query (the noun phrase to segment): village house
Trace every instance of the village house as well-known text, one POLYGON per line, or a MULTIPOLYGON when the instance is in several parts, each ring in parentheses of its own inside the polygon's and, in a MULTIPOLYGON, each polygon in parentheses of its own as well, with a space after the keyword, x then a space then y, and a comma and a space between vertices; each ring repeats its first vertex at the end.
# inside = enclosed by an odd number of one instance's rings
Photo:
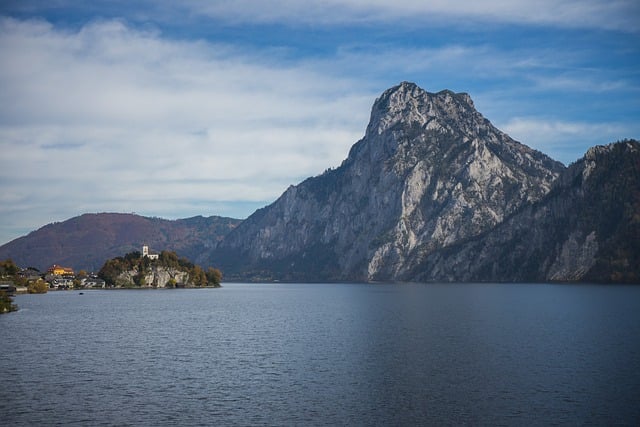
POLYGON ((13 282, 11 281, 0 281, 0 291, 5 292, 8 294, 12 294, 16 292, 16 288, 13 282))
POLYGON ((81 280, 81 287, 92 288, 104 288, 106 287, 106 283, 103 279, 96 277, 88 277, 81 280))
POLYGON ((64 267, 54 264, 46 272, 54 276, 74 276, 75 274, 73 269, 69 267, 64 267))
POLYGON ((39 270, 38 270, 34 268, 31 267, 27 268, 23 268, 18 274, 18 276, 22 278, 28 282, 32 282, 36 281, 41 278, 42 278, 42 275, 39 270))
POLYGON ((72 267, 65 267, 55 264, 48 268, 44 278, 49 285, 49 289, 71 289, 74 287, 73 282, 75 278, 75 273, 72 267))
POLYGON ((74 285, 73 279, 63 278, 56 278, 49 282, 49 288, 52 289, 71 289, 75 286, 74 285))

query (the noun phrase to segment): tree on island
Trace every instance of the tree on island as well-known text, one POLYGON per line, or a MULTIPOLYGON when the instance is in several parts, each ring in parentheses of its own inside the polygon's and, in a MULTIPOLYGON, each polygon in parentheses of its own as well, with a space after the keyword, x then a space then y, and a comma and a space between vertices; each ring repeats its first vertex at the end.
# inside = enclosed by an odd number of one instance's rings
POLYGON ((0 291, 0 313, 5 313, 15 311, 18 309, 17 305, 13 304, 13 301, 9 295, 4 291, 0 291))
POLYGON ((219 286, 221 282, 222 278, 222 273, 219 269, 211 267, 209 267, 206 273, 206 276, 209 283, 213 283, 214 285, 219 286))
POLYGON ((18 266, 17 266, 12 259, 7 259, 0 262, 0 277, 14 279, 18 274, 20 270, 18 266))
MULTIPOLYGON (((0 278, 4 282, 8 282, 13 283, 14 286, 19 286, 23 285, 23 279, 19 277, 20 268, 10 259, 0 261, 0 278)), ((0 290, 0 313, 9 313, 7 312, 17 311, 18 307, 13 302, 11 294, 6 291, 4 290, 0 290)), ((16 289, 10 285, 9 288, 9 292, 11 292, 16 289)))

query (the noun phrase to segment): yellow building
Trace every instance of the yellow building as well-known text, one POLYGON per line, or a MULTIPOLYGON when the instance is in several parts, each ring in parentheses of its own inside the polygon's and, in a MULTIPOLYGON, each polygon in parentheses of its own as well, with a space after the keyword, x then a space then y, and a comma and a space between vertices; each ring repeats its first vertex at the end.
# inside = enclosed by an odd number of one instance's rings
POLYGON ((72 268, 68 267, 63 267, 55 264, 46 271, 51 274, 60 276, 67 275, 74 275, 74 272, 72 268))

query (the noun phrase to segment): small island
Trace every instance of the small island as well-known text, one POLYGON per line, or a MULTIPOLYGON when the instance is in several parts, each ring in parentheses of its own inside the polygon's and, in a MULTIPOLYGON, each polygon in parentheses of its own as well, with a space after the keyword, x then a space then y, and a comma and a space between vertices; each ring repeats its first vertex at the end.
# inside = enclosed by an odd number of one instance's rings
POLYGON ((163 251, 158 254, 150 252, 148 246, 143 246, 142 252, 138 251, 130 252, 123 256, 107 260, 97 275, 104 280, 106 287, 119 288, 180 288, 203 287, 219 287, 222 279, 221 270, 210 267, 205 271, 199 266, 194 264, 186 258, 180 257, 173 251, 163 251))

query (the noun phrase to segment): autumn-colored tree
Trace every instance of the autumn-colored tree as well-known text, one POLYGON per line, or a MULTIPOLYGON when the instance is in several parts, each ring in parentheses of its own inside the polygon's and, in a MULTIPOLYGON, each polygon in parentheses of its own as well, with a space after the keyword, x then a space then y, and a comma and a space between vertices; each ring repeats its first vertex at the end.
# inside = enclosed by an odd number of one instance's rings
POLYGON ((177 268, 179 265, 178 257, 176 253, 172 251, 166 251, 166 250, 161 252, 159 257, 160 265, 161 265, 168 268, 177 268))
POLYGON ((0 261, 0 276, 3 277, 8 277, 6 276, 12 277, 16 276, 18 274, 19 270, 18 266, 11 259, 7 259, 3 261, 0 261))
POLYGON ((205 273, 202 269, 201 267, 196 265, 191 271, 190 276, 190 280, 193 284, 195 286, 207 286, 207 278, 205 273))
POLYGON ((127 270, 124 259, 121 257, 116 258, 107 260, 99 272, 99 277, 103 279, 108 285, 112 286, 116 285, 118 277, 122 272, 127 270))
POLYGON ((27 289, 29 294, 34 294, 47 293, 48 289, 49 288, 47 283, 42 279, 38 279, 38 280, 29 284, 27 289))
POLYGON ((222 273, 219 269, 211 267, 209 267, 206 274, 209 285, 215 286, 219 286, 221 282, 222 278, 222 273))
POLYGON ((13 302, 10 296, 5 293, 7 292, 3 291, 0 291, 0 313, 5 313, 13 311, 16 311, 18 308, 13 302))

